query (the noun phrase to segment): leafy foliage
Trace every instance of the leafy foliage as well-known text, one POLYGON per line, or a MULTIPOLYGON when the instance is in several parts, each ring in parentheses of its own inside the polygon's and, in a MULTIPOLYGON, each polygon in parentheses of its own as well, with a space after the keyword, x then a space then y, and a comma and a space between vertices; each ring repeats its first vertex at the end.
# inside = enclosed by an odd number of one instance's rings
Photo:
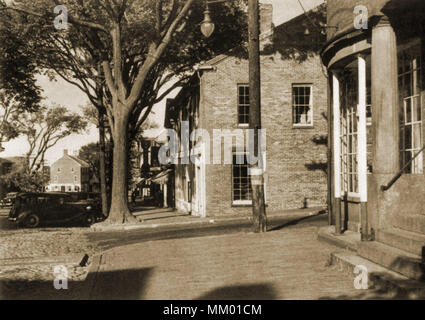
POLYGON ((2 12, 0 19, 0 54, 0 87, 2 94, 15 101, 21 110, 31 111, 36 110, 41 100, 41 89, 36 83, 35 75, 39 70, 34 58, 34 55, 31 49, 33 44, 32 39, 34 39, 32 32, 25 28, 26 20, 21 20, 18 14, 11 12, 2 12))
POLYGON ((49 180, 49 175, 42 171, 38 171, 30 172, 24 168, 22 166, 19 170, 14 170, 10 173, 2 177, 2 179, 6 185, 7 189, 12 190, 17 190, 23 192, 38 192, 42 191, 44 187, 48 184, 49 180))
POLYGON ((43 165, 46 151, 58 143, 57 142, 70 135, 82 133, 87 128, 87 122, 78 114, 69 112, 65 107, 59 106, 50 107, 42 106, 38 111, 30 114, 23 114, 19 119, 22 133, 26 138, 29 145, 29 150, 27 153, 27 171, 31 172, 38 171, 43 165))
POLYGON ((129 144, 149 114, 154 104, 162 100, 167 94, 187 81, 194 65, 243 44, 246 39, 246 15, 243 9, 244 0, 228 1, 214 5, 213 14, 218 29, 210 39, 204 39, 198 26, 202 20, 205 2, 196 0, 69 0, 62 2, 67 7, 69 26, 67 30, 59 32, 53 28, 52 0, 19 0, 10 5, 3 4, 7 10, 21 14, 23 19, 33 19, 30 30, 35 32, 37 41, 31 41, 31 51, 37 53, 36 60, 39 67, 47 70, 50 75, 58 75, 83 90, 97 109, 106 111, 114 143, 114 162, 111 213, 109 219, 116 222, 130 217, 126 199, 126 184, 129 144))

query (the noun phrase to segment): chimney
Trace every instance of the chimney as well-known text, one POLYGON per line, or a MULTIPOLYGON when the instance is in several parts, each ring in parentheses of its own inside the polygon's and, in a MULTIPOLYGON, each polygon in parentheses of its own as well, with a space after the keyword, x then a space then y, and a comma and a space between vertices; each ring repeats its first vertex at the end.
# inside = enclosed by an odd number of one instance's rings
POLYGON ((272 30, 273 22, 273 5, 271 4, 260 4, 260 34, 266 33, 272 30))
POLYGON ((68 155, 68 150, 66 149, 64 149, 63 153, 64 155, 68 155))

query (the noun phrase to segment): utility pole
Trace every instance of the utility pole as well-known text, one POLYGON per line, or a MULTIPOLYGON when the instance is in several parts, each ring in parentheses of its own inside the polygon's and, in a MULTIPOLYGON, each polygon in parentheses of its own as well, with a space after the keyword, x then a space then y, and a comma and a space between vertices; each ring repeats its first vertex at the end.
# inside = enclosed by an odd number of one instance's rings
POLYGON ((260 75, 260 60, 259 29, 259 5, 258 0, 248 0, 248 21, 249 43, 249 89, 250 104, 249 119, 250 129, 254 131, 254 150, 247 150, 253 152, 256 159, 258 159, 255 164, 251 164, 250 169, 252 192, 253 224, 253 232, 267 232, 267 219, 266 217, 264 191, 263 162, 261 143, 261 138, 259 131, 261 128, 261 98, 260 75))

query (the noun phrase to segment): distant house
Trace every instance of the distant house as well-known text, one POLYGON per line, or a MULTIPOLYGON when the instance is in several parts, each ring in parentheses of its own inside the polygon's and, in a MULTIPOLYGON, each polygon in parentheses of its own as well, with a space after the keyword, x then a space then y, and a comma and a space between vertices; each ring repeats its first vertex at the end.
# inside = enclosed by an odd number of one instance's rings
POLYGON ((64 150, 63 156, 51 165, 50 172, 50 183, 46 189, 46 191, 75 192, 89 192, 90 168, 89 164, 75 156, 68 155, 68 150, 64 150))

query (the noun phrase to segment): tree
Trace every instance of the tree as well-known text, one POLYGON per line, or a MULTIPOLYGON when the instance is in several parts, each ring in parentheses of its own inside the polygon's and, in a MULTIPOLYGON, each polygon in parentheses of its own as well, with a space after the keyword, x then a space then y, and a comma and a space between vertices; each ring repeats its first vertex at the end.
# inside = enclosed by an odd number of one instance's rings
POLYGON ((2 144, 19 136, 19 124, 17 118, 22 111, 19 104, 4 90, 0 90, 0 153, 3 149, 2 144))
POLYGON ((9 190, 15 190, 23 192, 38 192, 42 191, 44 187, 48 184, 49 180, 49 175, 43 170, 31 172, 27 170, 25 165, 14 168, 10 173, 3 176, 2 179, 5 184, 9 190))
POLYGON ((78 154, 78 157, 88 163, 90 166, 91 175, 97 178, 98 179, 100 179, 100 172, 99 168, 100 158, 99 147, 99 143, 93 143, 95 142, 87 144, 81 147, 78 154))
POLYGON ((30 52, 28 42, 32 38, 29 32, 23 28, 16 28, 7 21, 18 16, 12 13, 8 13, 9 19, 0 19, 0 41, 2 45, 0 47, 0 152, 3 151, 3 143, 13 139, 20 135, 19 128, 19 124, 16 117, 23 112, 30 112, 38 109, 41 98, 41 91, 39 87, 36 83, 35 75, 38 71, 30 52))
POLYGON ((51 148, 64 138, 72 134, 80 134, 87 128, 87 122, 78 114, 69 112, 65 107, 59 106, 50 107, 42 106, 39 110, 33 113, 21 115, 19 119, 22 134, 25 136, 30 148, 26 154, 26 171, 31 172, 38 172, 44 165, 46 151, 51 148))
MULTIPOLYGON (((64 32, 56 32, 52 27, 39 33, 40 40, 37 44, 38 59, 44 68, 51 70, 80 87, 96 104, 105 108, 114 142, 113 159, 114 166, 113 175, 112 200, 108 223, 122 223, 133 219, 128 208, 127 197, 127 187, 128 139, 146 119, 154 104, 160 101, 175 88, 183 84, 188 78, 188 73, 194 65, 242 44, 246 38, 246 18, 241 6, 243 0, 230 1, 218 4, 214 11, 213 19, 220 22, 213 37, 207 40, 202 37, 198 26, 203 17, 204 2, 193 0, 137 0, 133 1, 91 0, 84 1, 70 0, 66 3, 68 15, 68 23, 73 26, 64 32), (174 84, 169 86, 171 80, 174 84)), ((25 15, 41 18, 38 26, 50 24, 54 18, 50 1, 36 1, 23 0, 15 5, 3 3, 3 7, 25 15)))

